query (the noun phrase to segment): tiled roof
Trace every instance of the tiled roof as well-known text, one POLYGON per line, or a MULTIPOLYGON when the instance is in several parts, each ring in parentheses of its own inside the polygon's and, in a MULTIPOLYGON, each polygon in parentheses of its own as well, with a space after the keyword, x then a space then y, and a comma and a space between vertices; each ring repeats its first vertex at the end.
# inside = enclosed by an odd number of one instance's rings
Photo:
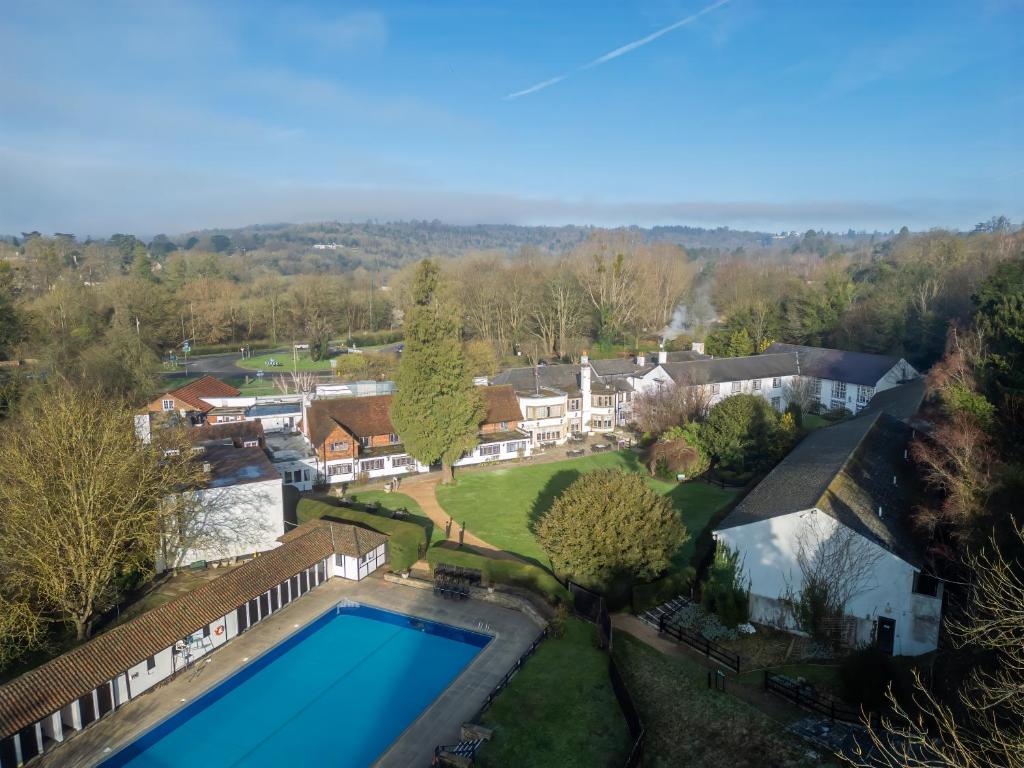
POLYGON ((313 527, 305 533, 174 600, 147 612, 137 618, 106 631, 83 644, 0 687, 0 738, 11 735, 53 713, 67 704, 202 628, 295 574, 330 556, 333 552, 329 531, 313 527))
POLYGON ((325 531, 332 544, 334 553, 355 557, 360 557, 374 550, 387 542, 388 536, 374 529, 357 525, 351 523, 325 519, 318 519, 306 523, 284 534, 279 540, 283 542, 288 542, 307 534, 311 530, 316 529, 325 531))
POLYGON ((207 412, 214 407, 204 401, 201 397, 235 397, 240 395, 240 391, 212 376, 206 375, 177 389, 171 391, 167 394, 187 403, 197 410, 207 412))
POLYGON ((487 409, 485 422, 494 424, 504 422, 521 421, 523 417, 514 389, 511 385, 482 387, 487 409))
POLYGON ((211 472, 207 487, 214 488, 221 488, 265 481, 281 481, 281 475, 261 447, 243 447, 237 448, 232 445, 210 445, 203 448, 202 460, 211 464, 211 472))
MULTIPOLYGON (((799 353, 801 370, 802 375, 866 386, 875 386, 884 375, 901 361, 899 357, 797 345, 775 342, 766 349, 766 353, 799 353)), ((917 374, 908 364, 906 374, 906 379, 917 374)))
POLYGON ((318 447, 339 424, 355 437, 370 437, 376 435, 386 435, 396 432, 388 414, 393 396, 390 395, 361 397, 347 397, 316 400, 307 408, 311 440, 318 447))
POLYGON ((265 431, 260 421, 237 421, 239 422, 208 423, 189 429, 188 438, 194 444, 231 439, 238 446, 244 441, 258 440, 262 443, 265 438, 265 431))
POLYGON ((912 564, 920 562, 920 548, 908 520, 911 505, 909 492, 915 482, 911 466, 903 456, 911 436, 911 430, 898 420, 881 411, 864 414, 816 431, 804 438, 793 450, 718 526, 721 531, 814 508, 821 510, 912 564), (878 516, 878 507, 883 508, 883 517, 878 516))

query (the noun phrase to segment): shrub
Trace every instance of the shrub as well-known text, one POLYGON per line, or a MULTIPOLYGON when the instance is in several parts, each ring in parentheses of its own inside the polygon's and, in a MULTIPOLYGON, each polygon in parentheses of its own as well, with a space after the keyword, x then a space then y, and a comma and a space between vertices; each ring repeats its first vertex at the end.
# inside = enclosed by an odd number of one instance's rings
POLYGON ((682 594, 688 594, 696 577, 696 570, 689 566, 680 571, 673 571, 662 578, 651 582, 640 584, 634 584, 632 592, 632 608, 634 613, 641 613, 646 610, 656 607, 682 594))
POLYGON ((699 430, 696 424, 688 424, 681 427, 677 426, 668 430, 649 448, 647 465, 652 474, 666 480, 675 480, 677 475, 681 473, 689 477, 698 476, 708 469, 709 461, 702 449, 698 438, 699 430))
POLYGON ((725 545, 719 543, 702 592, 702 604, 705 609, 716 614, 725 626, 732 628, 749 620, 749 585, 743 581, 742 566, 739 561, 739 555, 730 551, 725 545))
POLYGON ((869 710, 877 710, 886 706, 886 692, 890 684, 898 700, 904 700, 910 690, 909 673, 894 662, 893 658, 875 646, 871 646, 854 652, 844 659, 840 667, 839 674, 841 693, 843 700, 853 705, 862 706, 869 710))
POLYGON ((420 558, 421 548, 427 545, 425 528, 414 523, 392 519, 366 512, 310 499, 302 499, 297 505, 297 512, 300 523, 319 518, 328 518, 355 523, 388 535, 389 563, 391 570, 398 572, 407 570, 420 558))
POLYGON ((767 400, 757 395, 737 394, 726 398, 713 406, 700 430, 700 442, 704 449, 722 468, 736 471, 755 470, 765 466, 772 461, 778 427, 779 417, 767 400))

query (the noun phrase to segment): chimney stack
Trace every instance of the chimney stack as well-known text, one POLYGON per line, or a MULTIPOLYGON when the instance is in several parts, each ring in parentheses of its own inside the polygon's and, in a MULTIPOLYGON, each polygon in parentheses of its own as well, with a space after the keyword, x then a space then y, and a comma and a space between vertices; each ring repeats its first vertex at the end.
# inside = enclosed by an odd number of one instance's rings
POLYGON ((658 364, 665 364, 667 361, 667 353, 665 349, 663 344, 659 345, 658 358, 658 364))
POLYGON ((636 364, 639 366, 644 366, 646 363, 646 358, 644 352, 638 351, 636 355, 636 364))
POLYGON ((878 517, 881 518, 883 517, 883 507, 880 505, 878 508, 878 517))
POLYGON ((691 351, 701 354, 705 354, 705 343, 702 341, 699 342, 695 341, 691 343, 691 351))

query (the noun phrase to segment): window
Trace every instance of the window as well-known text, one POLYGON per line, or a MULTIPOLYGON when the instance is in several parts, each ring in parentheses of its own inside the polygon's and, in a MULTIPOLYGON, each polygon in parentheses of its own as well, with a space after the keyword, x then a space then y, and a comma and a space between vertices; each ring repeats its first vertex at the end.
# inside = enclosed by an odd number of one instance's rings
POLYGON ((731 382, 731 393, 735 394, 741 392, 742 388, 742 382, 731 382))
POLYGON ((922 573, 918 572, 914 573, 913 593, 931 597, 938 597, 939 581, 936 577, 922 573))
POLYGON ((388 435, 388 443, 392 445, 399 443, 399 438, 397 434, 392 433, 388 435))
POLYGON ((146 661, 147 673, 151 674, 155 670, 156 664, 156 660, 155 656, 150 656, 146 661))
POLYGON ((309 474, 309 470, 307 469, 303 469, 302 472, 302 480, 307 483, 310 479, 309 474))
POLYGON ((335 563, 337 567, 344 567, 343 555, 339 554, 336 554, 335 559, 335 563))
POLYGON ((329 444, 329 450, 333 452, 346 452, 350 450, 350 445, 349 441, 335 441, 329 444))
POLYGON ((202 629, 202 638, 206 638, 210 637, 211 631, 210 632, 210 627, 209 625, 205 625, 202 629))
POLYGON ((382 470, 385 466, 385 461, 382 457, 377 459, 371 459, 362 461, 360 467, 363 472, 382 470))
POLYGON ((781 398, 777 396, 771 398, 771 404, 774 409, 778 411, 781 410, 781 398))
POLYGON ((165 411, 169 411, 174 410, 174 399, 163 399, 162 402, 162 409, 165 411))
POLYGON ((557 441, 561 436, 560 431, 549 431, 536 433, 537 440, 541 442, 552 441, 557 441))
POLYGON ((392 457, 391 462, 393 467, 399 467, 414 466, 414 460, 411 456, 403 455, 401 456, 396 456, 392 457))
POLYGON ((857 389, 857 404, 862 405, 867 404, 873 396, 875 387, 859 385, 857 389))
POLYGON ((258 440, 247 440, 243 442, 243 447, 258 447, 258 440))
POLYGON ((499 454, 500 450, 500 444, 488 444, 479 446, 479 456, 491 456, 499 454))
POLYGON ((756 379, 752 380, 752 389, 755 391, 760 391, 761 387, 761 380, 759 379, 756 379))
POLYGON ((543 418, 553 418, 563 416, 563 408, 560 404, 555 406, 535 406, 527 409, 528 418, 540 419, 543 418))
POLYGON ((581 411, 581 399, 574 399, 569 401, 569 410, 574 411, 581 411))
POLYGON ((720 392, 720 386, 718 383, 715 383, 711 384, 711 391, 712 395, 718 395, 720 392))
POLYGON ((361 446, 365 448, 370 446, 370 437, 360 437, 359 440, 361 446))
POLYGON ((773 377, 772 382, 772 389, 780 389, 782 385, 782 381, 781 377, 773 377))
POLYGON ((810 389, 812 394, 817 397, 820 397, 821 393, 821 387, 822 383, 821 379, 817 378, 811 378, 810 389))
POLYGON ((506 443, 504 448, 506 452, 511 453, 515 453, 519 451, 523 445, 522 441, 512 442, 506 443))
POLYGON ((352 463, 342 463, 340 464, 329 465, 327 469, 329 476, 338 476, 351 474, 352 470, 352 463))
POLYGON ((509 427, 509 423, 507 421, 504 421, 500 422, 500 429, 503 431, 507 431, 509 427))
POLYGON ((832 398, 835 400, 845 400, 847 392, 847 387, 845 382, 835 381, 832 385, 832 398))

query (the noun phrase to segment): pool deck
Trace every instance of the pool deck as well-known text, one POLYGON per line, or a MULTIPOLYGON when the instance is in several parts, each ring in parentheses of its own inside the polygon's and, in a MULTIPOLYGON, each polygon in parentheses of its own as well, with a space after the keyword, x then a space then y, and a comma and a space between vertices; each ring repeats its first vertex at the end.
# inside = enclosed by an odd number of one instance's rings
MULTIPOLYGON (((373 606, 494 635, 493 639, 451 685, 420 714, 374 765, 380 768, 405 768, 430 765, 435 745, 458 743, 460 726, 474 715, 489 692, 540 632, 539 626, 521 612, 478 600, 452 601, 435 596, 430 590, 416 589, 372 577, 357 583, 334 578, 292 603, 172 679, 127 704, 33 762, 34 767, 90 768, 222 681, 345 598, 373 606)), ((344 711, 338 711, 339 728, 344 726, 344 711)))

